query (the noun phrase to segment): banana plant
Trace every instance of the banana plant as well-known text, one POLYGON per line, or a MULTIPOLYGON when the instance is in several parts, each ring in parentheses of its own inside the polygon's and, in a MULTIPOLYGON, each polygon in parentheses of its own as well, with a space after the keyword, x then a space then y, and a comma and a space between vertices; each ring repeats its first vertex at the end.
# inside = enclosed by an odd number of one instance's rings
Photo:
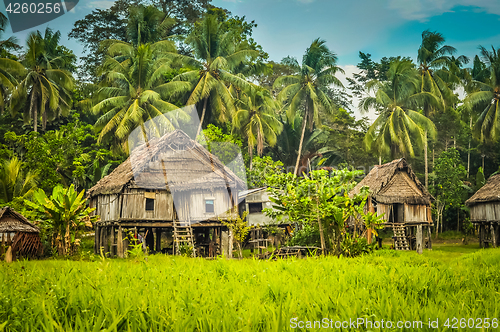
POLYGON ((58 255, 66 255, 75 251, 78 237, 78 231, 82 229, 86 226, 91 226, 98 218, 98 216, 89 216, 96 209, 86 207, 86 198, 84 198, 84 189, 79 193, 75 190, 73 184, 69 188, 65 188, 61 185, 57 185, 53 190, 51 196, 47 197, 46 193, 40 189, 36 191, 33 196, 33 202, 25 201, 27 205, 45 214, 47 217, 48 228, 52 230, 52 245, 57 248, 58 255))

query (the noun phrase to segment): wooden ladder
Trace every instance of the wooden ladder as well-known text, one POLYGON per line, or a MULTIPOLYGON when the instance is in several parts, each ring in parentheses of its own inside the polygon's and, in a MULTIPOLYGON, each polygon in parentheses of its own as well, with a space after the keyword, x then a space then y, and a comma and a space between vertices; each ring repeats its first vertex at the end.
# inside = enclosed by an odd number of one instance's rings
POLYGON ((182 245, 186 245, 192 248, 192 257, 196 257, 193 232, 190 222, 182 222, 178 220, 173 220, 174 238, 174 255, 180 255, 180 249, 182 245))
POLYGON ((395 250, 409 250, 409 247, 406 235, 406 227, 403 225, 395 225, 393 226, 394 236, 394 242, 395 250))

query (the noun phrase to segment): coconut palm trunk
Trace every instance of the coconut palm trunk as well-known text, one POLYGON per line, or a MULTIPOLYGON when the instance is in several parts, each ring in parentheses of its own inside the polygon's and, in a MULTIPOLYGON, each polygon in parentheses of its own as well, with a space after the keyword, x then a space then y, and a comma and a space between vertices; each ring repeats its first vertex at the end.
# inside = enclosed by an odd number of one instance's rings
POLYGON ((427 131, 426 129, 425 134, 424 150, 425 168, 425 187, 428 188, 428 148, 427 135, 427 131))
POLYGON ((301 136, 299 145, 298 154, 295 167, 295 175, 300 175, 298 174, 299 170, 299 165, 303 143, 305 132, 308 116, 308 104, 306 101, 305 115, 304 113, 303 122, 301 136))
POLYGON ((35 132, 37 132, 37 126, 38 116, 36 100, 35 94, 34 87, 32 89, 31 96, 31 100, 30 104, 31 112, 29 112, 33 115, 34 131, 35 132))
POLYGON ((206 109, 207 105, 208 97, 204 98, 202 113, 201 115, 200 122, 196 135, 197 138, 200 133, 202 128, 202 127, 204 119, 206 113, 206 109))

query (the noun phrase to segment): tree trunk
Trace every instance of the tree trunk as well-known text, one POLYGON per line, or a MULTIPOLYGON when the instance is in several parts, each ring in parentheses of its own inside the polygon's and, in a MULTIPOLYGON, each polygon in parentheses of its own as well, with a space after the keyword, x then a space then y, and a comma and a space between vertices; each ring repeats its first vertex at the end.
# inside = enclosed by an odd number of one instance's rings
MULTIPOLYGON (((470 175, 470 159, 471 141, 471 137, 469 137, 468 148, 468 155, 467 172, 467 179, 469 179, 470 175)), ((471 115, 469 124, 471 131, 472 129, 472 117, 471 115)))
POLYGON ((322 254, 324 255, 325 253, 325 243, 323 229, 321 221, 319 214, 319 197, 318 199, 319 191, 319 186, 317 182, 316 184, 316 193, 317 213, 317 220, 319 228, 321 245, 322 254))
POLYGON ((30 113, 33 115, 34 131, 35 132, 37 132, 37 128, 38 122, 37 124, 38 118, 38 112, 36 102, 35 92, 33 86, 31 93, 31 101, 30 105, 31 109, 30 113))
POLYGON ((460 210, 458 207, 457 212, 457 232, 461 231, 460 230, 460 210))
POLYGON ((427 135, 427 131, 425 131, 425 139, 424 150, 425 168, 425 187, 428 188, 428 148, 427 135))
POLYGON ((228 227, 228 258, 233 258, 233 231, 231 227, 228 227))
POLYGON ((381 160, 381 155, 379 155, 379 165, 381 165, 382 159, 381 160))
POLYGON ((205 98, 204 101, 202 112, 201 119, 200 117, 200 122, 196 135, 197 136, 193 139, 197 140, 196 139, 200 133, 202 128, 203 123, 206 111, 207 104, 208 98, 205 98))
POLYGON ((299 145, 298 154, 296 162, 295 171, 295 175, 300 175, 298 174, 299 168, 299 163, 300 161, 302 148, 304 137, 307 122, 308 114, 308 105, 306 101, 305 115, 304 113, 303 122, 301 137, 299 145))
POLYGON ((253 164, 253 147, 250 147, 249 145, 249 155, 250 159, 249 170, 252 170, 253 164))

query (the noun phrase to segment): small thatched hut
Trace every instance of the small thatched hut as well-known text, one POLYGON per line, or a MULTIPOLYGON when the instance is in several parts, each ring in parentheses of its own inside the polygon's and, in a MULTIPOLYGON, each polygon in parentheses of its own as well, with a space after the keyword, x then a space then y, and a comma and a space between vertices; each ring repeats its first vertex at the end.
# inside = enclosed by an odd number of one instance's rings
POLYGON ((26 257, 32 257, 39 256, 42 252, 42 246, 39 234, 39 229, 28 221, 25 217, 11 208, 7 206, 0 210, 0 232, 1 244, 0 255, 3 254, 7 247, 11 246, 13 258, 26 257))
POLYGON ((433 197, 418 179, 404 158, 381 165, 375 166, 363 180, 357 184, 350 194, 353 195, 359 193, 362 187, 366 186, 369 187, 371 194, 365 207, 368 211, 377 212, 378 215, 382 215, 386 226, 394 228, 394 248, 403 250, 414 249, 421 252, 423 244, 422 226, 427 226, 428 239, 430 247, 430 228, 432 224, 431 204, 433 197))
POLYGON ((471 222, 479 226, 479 240, 481 248, 489 245, 490 242, 493 247, 496 247, 500 240, 499 236, 500 214, 500 173, 489 178, 486 184, 475 193, 471 198, 466 201, 466 206, 469 206, 470 212, 471 222))
POLYGON ((137 235, 141 228, 145 237, 145 242, 151 250, 162 251, 161 232, 167 232, 173 242, 173 252, 177 252, 187 245, 211 255, 228 249, 226 229, 220 221, 237 215, 238 191, 245 188, 245 183, 201 145, 193 140, 181 130, 177 130, 136 148, 127 160, 89 190, 90 206, 96 208, 95 214, 100 215, 101 220, 96 226, 95 249, 98 253, 102 247, 107 252, 121 256, 127 251, 127 244, 123 245, 123 232, 127 229, 137 235))

